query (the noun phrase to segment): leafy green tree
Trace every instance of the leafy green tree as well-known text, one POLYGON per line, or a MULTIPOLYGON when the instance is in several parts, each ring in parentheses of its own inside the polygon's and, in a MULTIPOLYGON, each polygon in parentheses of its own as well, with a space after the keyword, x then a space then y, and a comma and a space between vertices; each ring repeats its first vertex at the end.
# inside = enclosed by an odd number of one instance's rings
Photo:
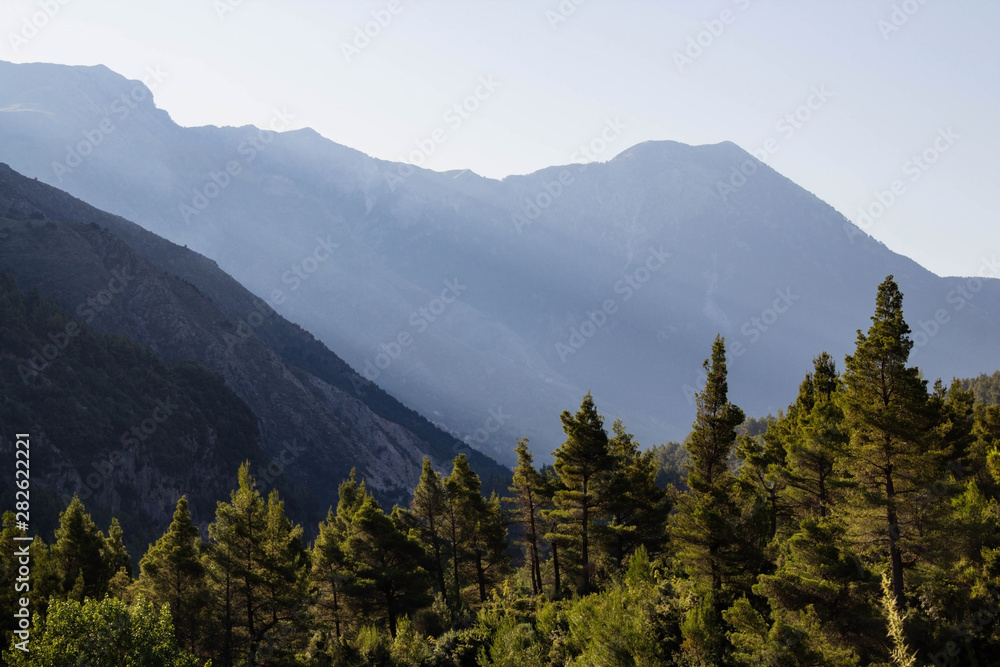
POLYGON ((83 603, 73 600, 53 602, 46 616, 35 615, 30 651, 10 650, 5 655, 6 664, 16 667, 75 667, 83 664, 92 667, 197 667, 200 663, 197 658, 181 649, 176 642, 168 605, 157 610, 151 602, 141 599, 130 608, 123 601, 108 597, 102 600, 87 599, 83 603))
POLYGON ((315 616, 322 620, 325 627, 333 627, 336 641, 341 638, 344 620, 344 586, 349 577, 348 566, 342 546, 344 531, 331 509, 325 521, 319 524, 319 531, 311 553, 311 564, 310 578, 317 591, 315 616))
POLYGON ((164 534, 147 552, 140 561, 140 573, 136 586, 137 591, 157 606, 168 604, 174 623, 178 645, 192 652, 197 647, 208 599, 206 573, 198 545, 200 541, 197 527, 193 525, 186 496, 180 496, 171 523, 164 534))
POLYGON ((857 492, 850 495, 851 527, 857 539, 887 556, 892 593, 898 610, 905 610, 904 561, 916 549, 919 532, 913 525, 916 497, 929 489, 940 471, 944 453, 940 448, 940 433, 932 421, 925 379, 921 379, 919 369, 906 366, 913 344, 902 310, 903 296, 890 275, 879 287, 871 326, 867 335, 858 330, 856 352, 846 357, 845 387, 840 396, 846 425, 850 433, 844 472, 853 476, 857 492))
POLYGON ((603 427, 603 417, 598 414, 589 391, 576 414, 565 411, 560 416, 567 439, 553 454, 555 459, 554 467, 564 488, 555 492, 554 500, 561 513, 560 517, 569 527, 569 533, 577 538, 580 557, 580 592, 585 593, 589 591, 592 572, 590 540, 592 531, 592 522, 600 518, 600 490, 612 468, 614 461, 610 453, 608 436, 603 427))
POLYGON ((418 541, 400 530, 380 508, 371 496, 367 496, 352 517, 343 542, 343 550, 352 574, 346 589, 367 615, 386 622, 391 636, 396 637, 398 619, 429 603, 430 597, 427 592, 428 575, 420 565, 426 554, 418 541))
POLYGON ((516 451, 518 460, 509 489, 513 495, 505 500, 513 506, 513 516, 521 525, 523 533, 521 540, 526 552, 526 558, 530 571, 533 593, 537 596, 543 589, 539 543, 541 526, 540 512, 546 503, 545 481, 542 475, 534 468, 532 454, 528 448, 528 438, 517 439, 516 451))

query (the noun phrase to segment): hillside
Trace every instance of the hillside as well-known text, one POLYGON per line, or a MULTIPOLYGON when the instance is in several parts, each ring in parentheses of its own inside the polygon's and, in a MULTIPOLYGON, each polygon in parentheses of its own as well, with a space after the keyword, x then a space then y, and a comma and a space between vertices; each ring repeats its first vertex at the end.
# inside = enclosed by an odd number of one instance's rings
MULTIPOLYGON (((169 364, 196 362, 219 374, 228 386, 252 410, 259 437, 261 470, 271 467, 273 483, 288 492, 292 514, 304 512, 301 521, 315 521, 337 498, 329 480, 342 478, 353 467, 383 501, 392 502, 406 495, 417 480, 423 455, 443 466, 462 446, 368 383, 360 382, 342 361, 305 332, 270 311, 208 261, 121 220, 102 213, 42 183, 23 178, 5 166, 0 166, 0 209, 8 218, 0 221, 0 269, 11 273, 23 289, 34 288, 59 304, 98 333, 124 335, 169 364), (136 248, 150 257, 160 256, 163 269, 144 259, 136 248), (371 402, 376 412, 356 396, 371 402), (108 229, 113 227, 128 243, 108 229)), ((503 479, 504 469, 477 453, 471 459, 486 480, 503 479)), ((227 488, 236 472, 234 465, 220 471, 219 488, 227 488)), ((44 411, 36 404, 34 428, 45 431, 44 411)), ((196 487, 208 502, 216 500, 211 485, 196 487)), ((95 432, 94 438, 117 439, 117 431, 95 432)), ((75 486, 68 480, 60 491, 73 492, 75 486)), ((162 497, 168 509, 177 498, 162 497)), ((65 449, 65 440, 53 445, 65 449)))

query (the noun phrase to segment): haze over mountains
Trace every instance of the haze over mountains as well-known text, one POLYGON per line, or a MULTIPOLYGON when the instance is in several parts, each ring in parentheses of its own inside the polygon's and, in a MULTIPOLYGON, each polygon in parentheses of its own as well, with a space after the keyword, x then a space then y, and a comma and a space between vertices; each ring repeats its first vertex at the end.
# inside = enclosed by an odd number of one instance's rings
MULTIPOLYGON (((67 326, 48 324, 26 345, 10 301, 1 302, 0 324, 3 408, 0 415, 35 433, 37 520, 43 524, 56 516, 42 508, 66 505, 65 495, 79 493, 100 517, 118 516, 135 528, 129 537, 141 548, 152 531, 165 529, 178 496, 188 492, 199 521, 212 514, 217 500, 226 499, 240 461, 249 460, 265 488, 279 487, 296 517, 311 526, 337 501, 337 486, 353 468, 384 503, 402 502, 415 484, 424 455, 442 468, 463 450, 488 487, 504 486, 507 470, 443 432, 364 380, 308 333, 280 317, 206 258, 162 239, 128 221, 103 212, 0 164, 0 271, 12 274, 23 292, 31 289, 59 303, 69 315, 94 332, 128 337, 151 357, 179 367, 168 372, 128 353, 112 353, 125 361, 125 373, 75 338, 67 326), (196 370, 192 361, 216 373, 196 370), (181 381, 157 380, 178 374, 181 381)), ((0 437, 0 449, 11 448, 12 422, 0 437)))
MULTIPOLYGON (((372 158, 306 130, 271 133, 250 128, 181 128, 154 106, 147 87, 102 68, 0 64, 0 161, 205 255, 285 317, 310 331, 359 372, 418 412, 484 451, 509 463, 514 437, 527 434, 543 456, 563 441, 558 413, 574 406, 589 389, 605 415, 622 418, 644 445, 685 436, 694 415, 693 391, 702 384, 701 364, 717 331, 728 337, 731 398, 749 414, 775 412, 795 398, 788 394, 823 349, 842 361, 858 328, 867 328, 877 284, 892 273, 906 296, 904 307, 918 346, 911 360, 932 379, 994 371, 1000 358, 1000 280, 940 278, 875 241, 823 202, 730 143, 693 147, 666 141, 634 146, 606 163, 560 166, 497 181, 466 172, 434 173, 372 158)), ((982 276, 997 276, 996 258, 984 256, 982 276)), ((270 128, 287 129, 287 113, 277 110, 270 128)))

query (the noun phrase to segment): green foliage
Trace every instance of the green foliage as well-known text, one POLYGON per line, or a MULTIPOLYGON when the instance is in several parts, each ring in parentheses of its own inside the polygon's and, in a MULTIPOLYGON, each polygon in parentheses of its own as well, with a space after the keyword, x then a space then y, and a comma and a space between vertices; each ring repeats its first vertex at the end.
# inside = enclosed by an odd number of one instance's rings
POLYGON ((576 538, 579 556, 579 591, 585 593, 590 590, 593 568, 590 558, 592 523, 604 516, 600 510, 601 488, 606 482, 614 463, 609 447, 608 437, 603 427, 603 418, 598 414, 589 391, 576 414, 564 411, 560 417, 567 439, 560 448, 553 452, 555 459, 554 467, 562 486, 554 495, 554 501, 559 510, 557 516, 564 527, 562 533, 576 538))
POLYGON ((140 561, 140 575, 136 584, 136 591, 158 606, 167 605, 174 619, 178 644, 188 650, 194 650, 200 638, 204 612, 208 602, 208 593, 205 567, 200 558, 198 529, 192 524, 186 496, 182 496, 178 501, 171 523, 166 532, 146 553, 140 561))
POLYGON ((302 615, 301 603, 305 597, 307 556, 301 541, 302 527, 292 525, 284 513, 284 506, 275 490, 264 501, 245 462, 238 471, 239 488, 232 492, 230 503, 219 502, 214 522, 207 528, 212 541, 206 560, 216 601, 215 618, 221 630, 223 663, 235 657, 253 664, 262 655, 281 655, 288 652, 302 615))
POLYGON ((1000 406, 1000 369, 989 375, 984 373, 974 378, 962 380, 961 385, 963 389, 973 391, 977 401, 988 406, 1000 406))
POLYGON ((851 525, 857 542, 873 546, 867 550, 886 559, 893 593, 900 608, 906 608, 903 563, 920 551, 919 504, 911 501, 930 487, 941 470, 945 453, 942 448, 942 430, 934 423, 925 381, 920 378, 919 369, 906 366, 913 343, 909 336, 910 330, 903 317, 902 296, 890 275, 879 287, 872 324, 867 335, 858 330, 856 353, 846 358, 845 389, 840 395, 846 426, 850 432, 844 474, 854 480, 855 492, 849 495, 849 505, 854 517, 851 525))
POLYGON ((29 653, 11 648, 4 657, 12 667, 73 667, 83 664, 94 667, 195 667, 201 664, 194 656, 181 650, 176 643, 169 609, 165 605, 158 610, 148 601, 141 599, 130 608, 120 600, 108 598, 101 601, 89 599, 81 603, 73 600, 53 602, 44 618, 36 615, 29 653))
MULTIPOLYGON (((872 327, 859 337, 842 377, 828 354, 817 356, 792 405, 776 418, 748 419, 729 401, 724 339, 714 341, 692 431, 684 446, 672 443, 644 451, 620 421, 614 421, 610 439, 589 393, 576 414, 561 414, 567 441, 555 452, 555 467, 536 468, 526 439, 519 439, 507 510, 494 492, 487 497, 465 454, 457 456, 445 477, 426 458, 410 504, 385 512, 353 470, 308 549, 275 491, 264 498, 244 462, 229 502, 219 503, 206 540, 201 540, 184 496, 178 501, 173 521, 143 556, 134 582, 126 547, 128 532, 115 519, 103 534, 77 497, 67 503, 51 548, 38 536, 32 543, 33 652, 7 651, 9 665, 75 664, 77 654, 92 664, 195 665, 210 658, 220 665, 271 665, 425 667, 540 665, 815 666, 993 664, 1000 641, 1000 407, 985 405, 958 381, 928 390, 917 369, 906 366, 911 343, 902 313, 902 296, 890 277, 879 287, 872 327)), ((14 516, 7 513, 3 523, 0 576, 7 587, 16 575, 14 516)), ((0 595, 4 608, 15 605, 8 587, 0 595)), ((4 642, 14 640, 7 622, 4 642)))

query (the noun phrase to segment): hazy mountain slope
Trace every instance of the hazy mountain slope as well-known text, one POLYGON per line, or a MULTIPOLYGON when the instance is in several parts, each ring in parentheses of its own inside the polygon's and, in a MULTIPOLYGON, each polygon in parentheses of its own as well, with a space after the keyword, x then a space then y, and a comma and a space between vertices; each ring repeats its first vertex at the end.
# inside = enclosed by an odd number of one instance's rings
MULTIPOLYGON (((62 223, 29 219, 4 222, 0 230, 0 268, 10 271, 23 286, 31 286, 61 302, 73 315, 89 321, 96 330, 127 335, 169 362, 194 360, 221 374, 229 386, 250 406, 259 421, 263 451, 262 464, 272 466, 267 478, 295 492, 289 508, 310 521, 319 517, 336 498, 336 485, 354 466, 385 501, 405 498, 418 477, 420 461, 425 454, 441 466, 465 446, 437 431, 373 387, 357 383, 382 411, 414 423, 419 435, 380 415, 321 376, 351 386, 351 376, 341 361, 304 332, 267 310, 257 319, 250 314, 254 298, 210 264, 184 248, 174 248, 175 259, 214 288, 233 309, 246 307, 244 320, 261 326, 242 326, 196 286, 141 259, 128 243, 96 224, 62 223), (280 355, 257 332, 266 332, 283 346, 280 355), (282 470, 267 461, 279 459, 282 470), (291 356, 299 357, 294 364, 284 360, 291 356), (317 367, 317 375, 305 369, 317 367)), ((58 213, 108 222, 110 217, 39 182, 26 179, 2 165, 0 169, 0 209, 12 217, 49 216, 58 213)), ((503 469, 477 453, 471 460, 487 480, 502 475, 503 469)), ((147 232, 133 229, 137 238, 145 239, 144 251, 155 254, 160 241, 147 232)), ((130 223, 118 219, 115 224, 126 229, 130 223)))
POLYGON ((964 280, 939 278, 869 238, 822 201, 761 164, 733 144, 693 147, 666 141, 634 146, 606 164, 560 166, 495 182, 468 172, 438 174, 373 159, 324 139, 310 129, 265 135, 252 128, 179 128, 147 98, 126 116, 115 112, 115 101, 141 86, 101 68, 0 65, 0 107, 32 110, 0 114, 0 159, 112 211, 130 216, 147 229, 203 252, 284 315, 314 333, 358 370, 415 409, 493 455, 509 457, 514 436, 530 434, 539 452, 549 452, 563 439, 557 415, 592 389, 601 411, 624 420, 645 444, 684 436, 693 416, 692 391, 701 384, 701 364, 717 331, 729 341, 732 397, 751 415, 778 410, 795 397, 787 395, 823 348, 840 358, 853 347, 856 328, 867 328, 877 284, 892 272, 906 295, 906 314, 916 332, 928 323, 913 359, 932 377, 992 372, 1000 359, 1000 285, 996 279, 967 286, 964 280), (115 128, 71 171, 53 166, 107 116, 115 128), (733 171, 742 165, 752 173, 742 184, 733 171))

